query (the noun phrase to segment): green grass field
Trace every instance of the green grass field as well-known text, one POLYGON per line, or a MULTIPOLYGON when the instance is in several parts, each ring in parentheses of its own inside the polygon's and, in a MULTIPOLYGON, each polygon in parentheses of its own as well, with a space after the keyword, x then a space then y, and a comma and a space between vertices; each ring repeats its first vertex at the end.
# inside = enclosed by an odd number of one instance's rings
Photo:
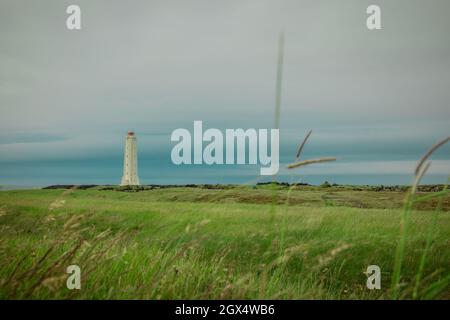
POLYGON ((221 190, 197 188, 172 188, 133 192, 91 189, 85 190, 28 190, 0 192, 0 298, 65 299, 366 299, 389 299, 394 296, 403 299, 450 299, 450 234, 449 193, 435 199, 431 193, 421 193, 419 197, 430 196, 434 199, 421 202, 411 214, 406 234, 400 281, 395 296, 391 284, 406 192, 358 190, 334 187, 329 188, 309 187, 294 189, 266 186, 221 190), (67 290, 65 268, 72 264, 80 265, 82 277, 82 290, 67 290), (366 289, 366 267, 377 264, 381 269, 381 290, 366 289), (423 270, 418 271, 422 260, 423 270))

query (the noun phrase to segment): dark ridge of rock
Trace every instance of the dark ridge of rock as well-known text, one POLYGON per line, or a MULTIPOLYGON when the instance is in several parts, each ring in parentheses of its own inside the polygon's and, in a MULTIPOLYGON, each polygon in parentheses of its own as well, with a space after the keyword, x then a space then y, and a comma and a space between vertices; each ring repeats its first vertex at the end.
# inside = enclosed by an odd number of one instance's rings
POLYGON ((69 189, 74 187, 74 185, 52 185, 50 186, 44 187, 41 189, 69 189))
POLYGON ((327 181, 326 181, 319 186, 322 188, 327 188, 331 187, 331 184, 327 181))
POLYGON ((74 188, 77 189, 84 190, 96 187, 98 187, 98 185, 53 185, 45 187, 41 188, 43 189, 70 189, 74 188))
MULTIPOLYGON (((85 190, 93 188, 97 188, 100 190, 105 190, 127 192, 137 192, 156 189, 181 188, 192 188, 218 190, 229 190, 240 186, 241 185, 223 184, 195 184, 173 185, 151 185, 129 186, 107 185, 97 185, 93 184, 81 185, 71 185, 53 185, 42 188, 43 189, 73 189, 85 190)), ((405 192, 409 190, 411 186, 398 185, 388 186, 380 185, 376 186, 362 185, 345 185, 331 184, 326 181, 318 187, 307 183, 299 183, 291 184, 284 182, 260 182, 255 185, 248 186, 249 188, 256 189, 263 186, 274 185, 284 188, 295 187, 295 189, 299 190, 303 187, 312 188, 326 188, 332 190, 370 191, 379 192, 405 192)), ((445 186, 441 184, 436 185, 424 185, 418 186, 417 191, 420 192, 438 192, 443 190, 445 186)))

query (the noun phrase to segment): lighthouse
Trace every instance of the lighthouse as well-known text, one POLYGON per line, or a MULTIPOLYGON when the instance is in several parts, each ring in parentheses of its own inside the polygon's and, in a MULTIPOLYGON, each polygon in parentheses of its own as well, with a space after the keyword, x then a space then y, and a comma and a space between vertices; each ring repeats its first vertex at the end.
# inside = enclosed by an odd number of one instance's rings
POLYGON ((127 134, 125 142, 124 157, 124 161, 123 176, 121 182, 121 186, 136 185, 140 185, 138 176, 137 159, 137 142, 136 138, 135 133, 130 131, 127 134))

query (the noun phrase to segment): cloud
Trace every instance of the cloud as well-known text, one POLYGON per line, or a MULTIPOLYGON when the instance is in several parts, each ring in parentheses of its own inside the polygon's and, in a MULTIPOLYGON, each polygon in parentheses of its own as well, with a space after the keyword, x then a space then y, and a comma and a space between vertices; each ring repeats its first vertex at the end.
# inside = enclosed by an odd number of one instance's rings
POLYGON ((220 120, 227 127, 237 122, 272 124, 277 36, 282 27, 286 33, 285 67, 282 106, 282 125, 293 126, 288 119, 302 119, 298 124, 304 126, 311 122, 326 124, 386 121, 411 123, 449 116, 448 105, 450 97, 446 84, 450 82, 450 43, 444 40, 450 24, 446 14, 450 9, 449 1, 435 1, 432 6, 421 1, 381 1, 384 29, 376 33, 365 29, 366 3, 358 0, 342 2, 281 1, 182 1, 133 1, 132 6, 122 1, 77 1, 82 10, 83 28, 80 32, 65 29, 66 8, 70 1, 42 1, 30 3, 16 0, 6 0, 1 3, 0 35, 4 48, 0 54, 1 84, 0 89, 1 127, 7 130, 20 128, 65 130, 91 128, 102 130, 132 126, 167 126, 185 119, 220 120))
MULTIPOLYGON (((143 158, 167 159, 170 151, 169 134, 176 128, 191 127, 194 120, 203 120, 206 126, 218 128, 265 128, 273 126, 278 31, 284 29, 286 38, 281 116, 282 157, 288 158, 307 130, 313 129, 314 133, 305 150, 307 156, 336 155, 347 160, 415 160, 434 142, 447 135, 450 124, 450 72, 450 44, 448 40, 450 1, 436 0, 432 4, 416 0, 380 1, 383 30, 372 32, 365 28, 366 10, 371 1, 351 0, 347 1, 275 0, 226 1, 212 0, 177 1, 135 0, 131 4, 120 0, 78 0, 82 13, 82 31, 70 31, 65 28, 66 9, 73 1, 48 0, 44 1, 2 0, 0 8, 0 162, 43 161, 121 156, 125 131, 136 130, 143 158)), ((450 159, 447 149, 440 154, 440 159, 450 159)), ((393 163, 386 163, 398 170, 404 170, 393 163)))
POLYGON ((58 135, 46 133, 5 133, 0 136, 0 145, 6 144, 29 143, 43 143, 59 141, 63 141, 68 139, 68 137, 62 135, 58 135))

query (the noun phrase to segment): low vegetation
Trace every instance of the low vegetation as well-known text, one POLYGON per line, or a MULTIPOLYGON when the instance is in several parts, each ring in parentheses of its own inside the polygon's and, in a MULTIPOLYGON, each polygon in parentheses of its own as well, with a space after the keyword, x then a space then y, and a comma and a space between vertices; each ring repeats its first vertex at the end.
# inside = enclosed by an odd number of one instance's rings
POLYGON ((404 216, 405 190, 371 190, 367 188, 331 185, 324 187, 261 184, 263 185, 219 188, 193 187, 150 188, 136 192, 101 186, 84 188, 8 191, 0 191, 0 298, 63 299, 257 299, 411 299, 450 299, 450 253, 448 236, 450 232, 449 193, 442 188, 433 192, 419 191, 417 201, 412 204, 407 233, 403 234, 400 229, 404 216), (66 267, 72 264, 80 265, 82 277, 82 290, 69 290, 66 286, 66 267), (380 266, 382 274, 381 290, 369 290, 366 286, 366 267, 374 264, 380 266), (397 254, 399 242, 404 236, 404 250, 397 254), (400 269, 395 263, 400 253, 402 262, 400 269), (399 281, 392 281, 396 271, 400 271, 399 281))

